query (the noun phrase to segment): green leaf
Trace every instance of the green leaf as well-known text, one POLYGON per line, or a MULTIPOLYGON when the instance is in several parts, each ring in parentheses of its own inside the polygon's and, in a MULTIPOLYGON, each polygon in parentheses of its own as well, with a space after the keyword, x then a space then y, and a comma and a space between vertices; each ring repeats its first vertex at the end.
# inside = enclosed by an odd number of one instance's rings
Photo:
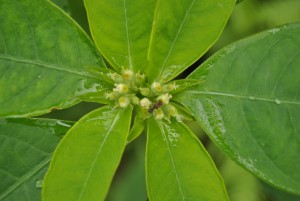
POLYGON ((131 142, 141 135, 144 130, 144 120, 143 115, 141 111, 142 110, 137 110, 137 113, 134 118, 134 122, 132 128, 130 130, 127 140, 127 144, 131 142))
POLYGON ((39 119, 0 119, 0 142, 1 146, 0 151, 0 176, 1 180, 0 185, 0 201, 16 201, 20 200, 37 201, 41 201, 41 189, 42 179, 48 167, 52 153, 60 140, 60 136, 65 134, 72 124, 73 123, 55 120, 39 119))
POLYGON ((136 71, 140 70, 143 71, 147 65, 147 51, 149 44, 154 11, 156 0, 104 0, 100 1, 96 0, 85 0, 85 5, 87 10, 90 27, 93 38, 97 46, 103 55, 116 70, 120 72, 123 66, 126 68, 136 71))
POLYGON ((150 201, 169 201, 198 200, 213 201, 217 201, 228 200, 224 184, 213 162, 199 141, 184 124, 175 121, 170 124, 154 120, 152 117, 148 122, 147 138, 146 169, 146 174, 148 193, 150 201))
POLYGON ((197 79, 177 79, 179 80, 175 80, 168 83, 168 84, 176 86, 175 87, 171 92, 170 90, 170 94, 174 94, 179 92, 189 87, 202 83, 204 81, 197 79))
POLYGON ((172 79, 202 56, 212 45, 216 41, 223 29, 235 4, 235 0, 161 0, 163 1, 158 1, 153 21, 153 25, 148 56, 149 62, 148 74, 150 81, 157 81, 166 82, 172 79))
POLYGON ((103 107, 88 114, 76 123, 69 131, 63 139, 56 150, 48 172, 45 178, 45 188, 43 188, 43 197, 44 201, 64 201, 68 200, 87 201, 104 200, 114 174, 117 167, 121 159, 122 154, 124 150, 130 125, 131 115, 131 109, 114 109, 110 107, 103 107))
POLYGON ((40 0, 24 0, 20 1, 2 0, 0 10, 0 92, 1 96, 0 101, 0 116, 30 116, 49 112, 53 108, 58 109, 68 107, 78 102, 77 96, 88 92, 92 92, 106 87, 101 79, 87 72, 83 67, 89 65, 104 66, 102 59, 89 39, 83 31, 70 18, 54 5, 48 1, 40 0))
POLYGON ((193 87, 179 94, 175 99, 183 104, 190 110, 206 132, 228 155, 251 172, 266 182, 291 192, 300 194, 300 159, 299 155, 300 149, 300 75, 300 37, 300 24, 291 24, 291 25, 279 27, 238 42, 222 50, 206 62, 189 77, 193 79, 201 78, 206 80, 204 84, 193 87))

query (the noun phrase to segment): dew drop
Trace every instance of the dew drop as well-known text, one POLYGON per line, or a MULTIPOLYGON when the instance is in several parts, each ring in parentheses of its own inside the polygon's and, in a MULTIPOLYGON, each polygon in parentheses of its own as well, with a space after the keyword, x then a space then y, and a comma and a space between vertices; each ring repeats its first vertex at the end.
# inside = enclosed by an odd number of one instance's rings
POLYGON ((35 181, 35 184, 36 188, 42 188, 43 184, 43 181, 40 179, 39 179, 35 181))
POLYGON ((255 100, 255 97, 253 96, 249 96, 250 101, 251 100, 255 100))
POLYGON ((281 104, 281 101, 279 99, 275 99, 275 103, 277 104, 281 104))

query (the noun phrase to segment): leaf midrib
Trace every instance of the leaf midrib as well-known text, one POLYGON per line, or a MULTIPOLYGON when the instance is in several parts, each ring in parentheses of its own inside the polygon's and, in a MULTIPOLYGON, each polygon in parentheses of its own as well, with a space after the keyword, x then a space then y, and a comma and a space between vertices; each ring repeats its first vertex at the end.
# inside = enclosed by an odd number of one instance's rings
POLYGON ((15 183, 11 186, 1 195, 0 196, 0 200, 1 200, 6 197, 14 191, 21 185, 26 181, 29 179, 39 171, 47 165, 48 165, 51 159, 52 154, 51 154, 47 157, 33 168, 32 170, 28 172, 24 175, 15 183))
POLYGON ((221 96, 235 98, 245 99, 253 101, 255 101, 270 102, 275 103, 276 99, 281 102, 279 103, 282 104, 286 104, 295 105, 299 105, 300 107, 300 102, 293 101, 277 98, 272 99, 268 98, 252 96, 252 95, 247 96, 245 95, 241 95, 230 93, 219 92, 211 91, 208 92, 204 91, 189 90, 187 93, 190 94, 198 94, 214 96, 221 96))
POLYGON ((128 58, 129 68, 132 70, 133 67, 131 53, 130 42, 129 35, 128 20, 127 13, 126 0, 123 0, 124 12, 125 27, 126 33, 127 44, 128 58))
POLYGON ((162 74, 165 69, 167 62, 168 61, 171 54, 177 41, 178 37, 179 36, 181 32, 183 27, 185 24, 192 8, 193 7, 196 0, 193 0, 190 5, 186 12, 184 17, 177 32, 175 37, 173 41, 166 57, 160 69, 157 77, 160 78, 162 74))
POLYGON ((168 152, 171 162, 176 178, 176 180, 180 193, 180 194, 182 198, 182 200, 186 200, 185 199, 182 188, 180 180, 178 175, 177 168, 176 168, 174 160, 170 146, 168 142, 168 138, 167 137, 164 129, 162 125, 160 124, 163 124, 158 122, 158 124, 162 134, 162 136, 166 144, 168 152))
POLYGON ((101 153, 103 146, 105 143, 112 130, 117 122, 118 122, 120 114, 120 111, 119 111, 114 118, 114 120, 108 130, 105 136, 103 141, 100 146, 94 159, 90 167, 90 169, 84 182, 83 185, 82 189, 78 197, 78 201, 81 201, 83 197, 83 195, 86 189, 87 185, 88 182, 91 176, 91 174, 94 168, 98 158, 101 153))
POLYGON ((95 79, 100 79, 96 77, 98 76, 93 76, 90 74, 82 72, 72 70, 69 68, 64 68, 60 66, 56 66, 52 64, 46 63, 40 62, 42 61, 37 61, 26 59, 14 57, 7 55, 0 54, 0 59, 2 59, 17 62, 21 63, 34 65, 40 67, 53 70, 61 71, 63 72, 72 74, 77 75, 84 77, 87 77, 95 79))

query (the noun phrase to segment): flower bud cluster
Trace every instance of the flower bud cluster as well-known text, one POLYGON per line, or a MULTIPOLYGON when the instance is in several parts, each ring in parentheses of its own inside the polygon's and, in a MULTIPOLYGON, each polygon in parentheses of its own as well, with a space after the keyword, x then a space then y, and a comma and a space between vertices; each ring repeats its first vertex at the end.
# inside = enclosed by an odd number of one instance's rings
POLYGON ((108 75, 115 82, 112 92, 106 94, 106 98, 115 101, 116 106, 124 108, 130 105, 138 105, 141 109, 146 119, 152 115, 159 120, 164 119, 170 121, 170 117, 174 117, 178 120, 181 120, 176 108, 170 102, 171 97, 172 99, 171 91, 178 87, 174 84, 169 84, 163 85, 158 82, 153 82, 149 87, 146 82, 146 78, 144 74, 138 73, 134 74, 132 70, 123 69, 122 74, 112 73, 108 75))
POLYGON ((132 70, 124 69, 123 69, 121 75, 117 73, 111 73, 107 75, 113 80, 114 84, 115 82, 112 92, 106 94, 106 98, 116 102, 116 106, 118 106, 124 108, 132 104, 134 105, 138 105, 140 100, 136 95, 139 90, 140 86, 142 86, 145 82, 145 75, 138 72, 138 73, 134 74, 132 70))

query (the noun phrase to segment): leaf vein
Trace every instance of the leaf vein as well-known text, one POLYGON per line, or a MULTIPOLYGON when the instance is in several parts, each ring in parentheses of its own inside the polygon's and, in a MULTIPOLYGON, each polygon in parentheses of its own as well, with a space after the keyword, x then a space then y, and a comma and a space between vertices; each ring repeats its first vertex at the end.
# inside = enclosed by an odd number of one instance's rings
POLYGON ((129 68, 132 69, 133 67, 131 54, 130 41, 129 37, 128 22, 127 13, 126 0, 123 0, 124 6, 124 12, 125 26, 126 32, 127 46, 128 56, 129 68))
POLYGON ((83 72, 72 70, 73 69, 64 68, 60 66, 56 66, 52 64, 47 63, 43 63, 40 61, 36 61, 20 58, 13 57, 6 55, 0 55, 0 59, 2 59, 17 62, 26 64, 30 64, 36 66, 43 67, 49 69, 60 71, 67 73, 68 73, 85 77, 100 79, 95 76, 93 76, 90 74, 83 72))
MULTIPOLYGON (((188 94, 209 95, 212 96, 221 96, 235 98, 244 99, 248 99, 252 96, 240 95, 230 93, 216 92, 211 91, 209 92, 202 91, 190 90, 189 89, 188 94)), ((261 97, 254 97, 254 100, 251 101, 253 101, 273 102, 273 103, 277 100, 261 97)), ((288 100, 280 99, 280 102, 284 104, 296 105, 300 105, 300 102, 295 101, 291 100, 288 100)))
POLYGON ((30 178, 43 168, 50 162, 51 156, 47 157, 33 168, 32 171, 31 171, 27 173, 23 176, 14 184, 7 188, 7 190, 1 195, 0 196, 0 200, 6 197, 13 192, 21 185, 30 178))
POLYGON ((289 66, 290 63, 299 55, 300 51, 300 50, 298 50, 293 57, 289 59, 289 61, 285 63, 285 65, 282 69, 277 77, 272 90, 271 96, 274 96, 275 93, 279 83, 280 78, 282 77, 284 72, 286 71, 289 66))
POLYGON ((180 34, 182 30, 182 29, 186 22, 192 8, 193 7, 196 0, 193 0, 188 9, 186 12, 184 17, 176 34, 175 38, 172 43, 172 44, 164 61, 162 66, 161 67, 159 71, 158 78, 160 78, 162 73, 163 72, 167 62, 172 52, 177 41, 178 37, 180 34))
POLYGON ((99 157, 101 153, 103 147, 107 139, 115 125, 118 121, 119 120, 120 112, 118 112, 115 117, 114 120, 108 130, 98 150, 97 151, 96 155, 90 167, 90 169, 84 182, 83 185, 82 189, 78 197, 78 201, 81 201, 83 197, 83 195, 87 186, 87 184, 91 176, 92 172, 99 157))
POLYGON ((170 146, 168 142, 168 139, 164 129, 162 125, 162 123, 158 122, 158 124, 162 134, 162 136, 167 146, 168 153, 170 158, 173 169, 176 177, 176 181, 179 188, 180 194, 182 198, 182 200, 185 200, 185 197, 182 189, 181 184, 177 170, 174 159, 172 153, 170 146))

